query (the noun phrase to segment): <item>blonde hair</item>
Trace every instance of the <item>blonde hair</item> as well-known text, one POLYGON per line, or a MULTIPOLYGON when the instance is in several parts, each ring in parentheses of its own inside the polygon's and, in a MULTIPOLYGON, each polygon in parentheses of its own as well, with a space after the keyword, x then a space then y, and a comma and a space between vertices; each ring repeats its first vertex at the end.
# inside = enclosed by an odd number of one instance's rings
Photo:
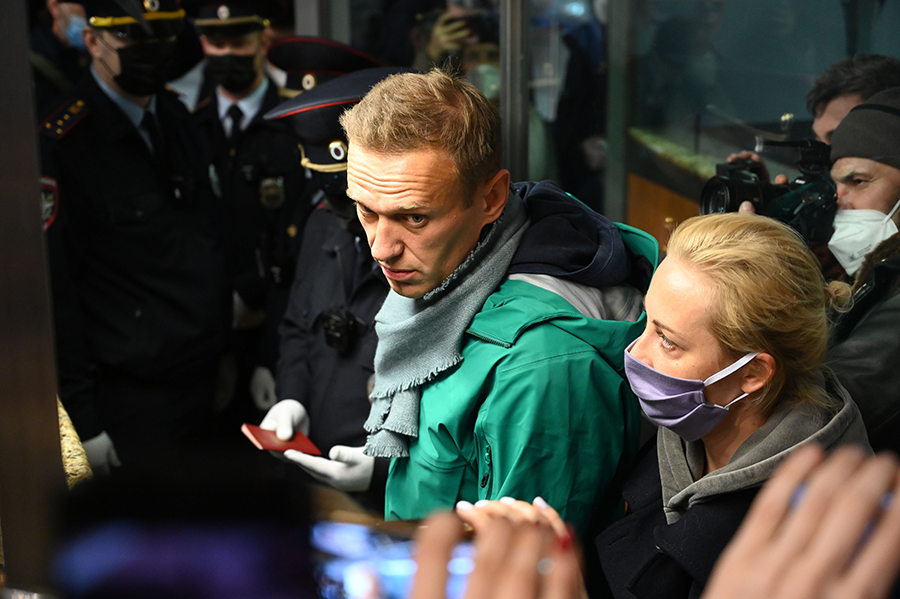
POLYGON ((786 398, 801 403, 828 405, 830 401, 818 382, 820 368, 826 354, 829 328, 828 309, 842 309, 850 299, 850 289, 845 283, 833 282, 826 285, 817 260, 797 233, 788 226, 769 218, 730 213, 691 218, 677 227, 668 243, 667 258, 695 269, 709 278, 713 295, 712 310, 708 316, 712 332, 726 349, 737 356, 755 350, 770 354, 775 360, 775 373, 757 400, 766 415, 786 398))
POLYGON ((469 82, 439 69, 434 69, 426 74, 414 73, 393 74, 376 84, 357 105, 340 117, 340 122, 350 143, 359 145, 369 151, 390 155, 430 148, 438 148, 448 151, 455 164, 469 202, 479 184, 500 170, 502 154, 500 119, 497 109, 469 82))

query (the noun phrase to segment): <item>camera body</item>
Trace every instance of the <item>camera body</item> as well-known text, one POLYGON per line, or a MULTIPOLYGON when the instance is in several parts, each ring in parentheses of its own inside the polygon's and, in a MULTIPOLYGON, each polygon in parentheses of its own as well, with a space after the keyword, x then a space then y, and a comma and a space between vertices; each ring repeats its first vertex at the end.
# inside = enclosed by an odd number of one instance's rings
POLYGON ((368 324, 356 316, 345 306, 337 306, 322 312, 316 319, 313 327, 321 327, 325 338, 326 344, 342 355, 350 354, 358 340, 368 331, 368 324))
POLYGON ((701 193, 699 213, 736 212, 744 201, 751 202, 757 214, 765 215, 785 223, 795 229, 809 242, 823 242, 828 240, 832 233, 832 224, 836 208, 835 188, 829 177, 831 163, 829 155, 830 147, 826 144, 810 139, 781 142, 763 142, 757 139, 757 152, 764 152, 766 148, 774 146, 787 149, 794 159, 792 163, 802 174, 789 184, 774 184, 766 180, 763 165, 758 162, 747 159, 716 165, 716 176, 707 181, 701 193))

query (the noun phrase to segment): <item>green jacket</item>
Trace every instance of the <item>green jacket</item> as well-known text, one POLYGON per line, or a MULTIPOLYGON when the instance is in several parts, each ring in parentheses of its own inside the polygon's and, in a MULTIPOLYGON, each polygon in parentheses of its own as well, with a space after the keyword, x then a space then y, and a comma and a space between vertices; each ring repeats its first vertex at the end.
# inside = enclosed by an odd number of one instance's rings
MULTIPOLYGON (((540 495, 577 528, 585 528, 598 498, 607 488, 622 458, 629 459, 637 449, 640 408, 624 376, 623 349, 644 330, 645 316, 637 322, 605 321, 584 317, 561 296, 522 281, 506 280, 489 298, 468 329, 461 348, 463 361, 424 387, 420 404, 419 437, 410 443, 410 457, 391 461, 386 490, 386 518, 391 519, 418 519, 437 509, 450 509, 460 500, 498 499, 507 495, 529 502, 540 495)), ((622 226, 625 243, 657 264, 655 244, 641 232, 622 226)))

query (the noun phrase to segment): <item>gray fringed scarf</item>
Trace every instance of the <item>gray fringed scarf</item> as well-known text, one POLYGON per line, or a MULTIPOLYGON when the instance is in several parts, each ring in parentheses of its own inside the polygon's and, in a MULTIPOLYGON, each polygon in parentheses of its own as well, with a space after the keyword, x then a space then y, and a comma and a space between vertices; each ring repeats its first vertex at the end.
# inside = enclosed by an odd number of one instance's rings
POLYGON ((477 312, 503 279, 521 239, 529 224, 524 202, 517 194, 510 192, 504 210, 473 251, 440 286, 419 299, 406 298, 391 290, 375 319, 375 328, 378 339, 375 357, 375 385, 370 397, 374 401, 364 428, 370 433, 364 450, 366 455, 378 457, 408 457, 408 438, 417 438, 421 387, 442 372, 458 364, 462 359, 460 352, 463 335, 477 312))

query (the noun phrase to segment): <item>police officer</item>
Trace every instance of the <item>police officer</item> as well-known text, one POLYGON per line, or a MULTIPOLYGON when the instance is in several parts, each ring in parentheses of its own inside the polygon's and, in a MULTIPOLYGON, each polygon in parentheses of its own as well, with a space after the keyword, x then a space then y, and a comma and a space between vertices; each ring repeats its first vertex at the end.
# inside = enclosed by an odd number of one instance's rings
POLYGON ((218 226, 221 219, 210 186, 208 151, 179 99, 164 90, 164 81, 174 57, 176 37, 184 22, 176 0, 82 0, 88 24, 83 40, 91 57, 90 71, 71 97, 40 127, 42 158, 42 203, 52 280, 60 395, 83 441, 93 469, 101 472, 119 464, 134 469, 175 464, 185 446, 198 438, 210 417, 219 360, 223 349, 230 310, 218 226))
POLYGON ((266 46, 262 32, 280 7, 275 1, 234 1, 211 2, 197 0, 185 4, 195 23, 206 58, 204 73, 212 93, 198 105, 194 115, 204 135, 214 149, 214 159, 219 177, 217 183, 226 211, 225 225, 228 274, 232 286, 234 314, 231 348, 235 359, 235 384, 232 404, 221 418, 225 430, 237 429, 241 422, 255 417, 250 399, 249 383, 259 352, 268 352, 262 332, 267 296, 278 286, 288 289, 293 276, 295 252, 291 251, 291 234, 300 232, 313 205, 303 201, 306 181, 295 134, 285 123, 263 121, 263 115, 282 101, 277 86, 266 74, 266 46))
MULTIPOLYGON (((281 91, 283 97, 293 98, 314 88, 319 84, 351 72, 380 65, 377 60, 349 46, 323 38, 309 37, 291 37, 274 43, 268 53, 269 63, 286 74, 286 85, 281 91)), ((275 403, 274 391, 275 383, 273 375, 278 358, 278 341, 277 325, 286 309, 290 287, 289 282, 295 270, 282 270, 282 280, 288 284, 274 285, 267 296, 265 312, 268 325, 264 325, 255 367, 251 380, 251 392, 256 408, 265 411, 275 403)), ((305 223, 311 209, 322 201, 318 183, 308 186, 306 195, 301 198, 292 198, 294 205, 281 224, 277 237, 282 240, 288 256, 296 257, 300 250, 305 223)), ((303 125, 274 118, 266 123, 271 127, 284 127, 304 140, 303 125)), ((298 147, 295 141, 294 149, 298 152, 297 165, 307 167, 315 180, 316 167, 304 153, 305 143, 298 147)))
MULTIPOLYGON (((369 413, 368 385, 372 376, 376 341, 373 320, 390 288, 373 260, 353 203, 346 195, 347 142, 338 120, 341 113, 358 102, 375 83, 400 68, 381 67, 354 72, 325 83, 280 106, 265 117, 289 123, 301 138, 303 153, 312 176, 312 184, 323 192, 324 205, 311 215, 305 230, 289 304, 280 328, 281 354, 277 371, 277 399, 292 399, 297 401, 281 403, 294 408, 305 422, 305 431, 325 454, 335 445, 356 447, 364 443, 366 435, 363 425, 369 413)), ((364 499, 375 509, 383 508, 383 486, 376 483, 364 499)), ((386 475, 386 461, 380 475, 386 475)))

